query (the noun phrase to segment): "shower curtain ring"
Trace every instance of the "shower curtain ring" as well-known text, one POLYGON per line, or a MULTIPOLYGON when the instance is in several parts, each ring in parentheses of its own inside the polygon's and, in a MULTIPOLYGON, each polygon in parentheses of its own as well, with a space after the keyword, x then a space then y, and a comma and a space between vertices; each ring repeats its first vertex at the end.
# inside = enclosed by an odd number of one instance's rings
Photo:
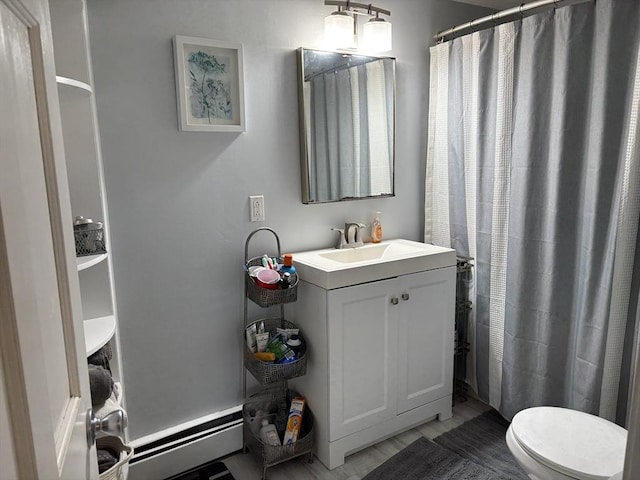
POLYGON ((519 9, 519 13, 521 17, 522 20, 524 17, 523 12, 523 8, 525 4, 523 2, 521 5, 520 3, 519 9))
POLYGON ((495 17, 496 13, 493 13, 491 16, 491 20, 493 24, 494 28, 495 27, 497 23, 496 22, 495 17))

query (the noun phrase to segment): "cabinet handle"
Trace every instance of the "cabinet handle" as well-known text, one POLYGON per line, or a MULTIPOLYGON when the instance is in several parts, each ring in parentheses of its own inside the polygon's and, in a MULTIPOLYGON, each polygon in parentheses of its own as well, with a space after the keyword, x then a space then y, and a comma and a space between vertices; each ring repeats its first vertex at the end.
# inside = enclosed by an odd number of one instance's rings
POLYGON ((397 305, 399 301, 397 297, 392 297, 390 301, 392 305, 397 305))
POLYGON ((401 296, 402 300, 406 301, 409 300, 410 296, 408 293, 403 293, 401 296))

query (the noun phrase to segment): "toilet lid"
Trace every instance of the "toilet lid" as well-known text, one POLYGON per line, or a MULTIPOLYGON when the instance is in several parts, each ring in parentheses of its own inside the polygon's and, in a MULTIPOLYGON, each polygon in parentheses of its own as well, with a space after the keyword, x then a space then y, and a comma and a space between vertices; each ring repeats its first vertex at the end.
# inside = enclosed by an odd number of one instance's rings
POLYGON ((554 407, 534 407, 522 411, 515 415, 511 425, 511 429, 516 439, 523 449, 536 460, 550 468, 571 477, 592 480, 604 480, 623 470, 627 431, 615 424, 599 417, 578 411, 554 407))

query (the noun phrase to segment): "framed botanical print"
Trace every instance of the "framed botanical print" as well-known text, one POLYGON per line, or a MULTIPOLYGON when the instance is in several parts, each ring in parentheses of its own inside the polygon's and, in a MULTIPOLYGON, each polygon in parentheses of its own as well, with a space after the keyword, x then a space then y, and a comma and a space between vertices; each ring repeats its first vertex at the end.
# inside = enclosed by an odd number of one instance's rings
POLYGON ((186 131, 245 132, 244 106, 243 52, 241 44, 230 43, 202 38, 183 36, 174 36, 174 49, 179 130, 186 131))

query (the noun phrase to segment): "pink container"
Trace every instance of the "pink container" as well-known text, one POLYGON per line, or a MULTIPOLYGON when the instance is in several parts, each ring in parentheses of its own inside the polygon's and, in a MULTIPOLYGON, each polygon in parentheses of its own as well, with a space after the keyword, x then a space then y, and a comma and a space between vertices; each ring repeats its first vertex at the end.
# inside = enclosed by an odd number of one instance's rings
POLYGON ((278 289, 278 283, 280 280, 280 276, 278 272, 274 270, 262 270, 257 273, 256 279, 256 283, 260 286, 264 288, 271 289, 278 289))

